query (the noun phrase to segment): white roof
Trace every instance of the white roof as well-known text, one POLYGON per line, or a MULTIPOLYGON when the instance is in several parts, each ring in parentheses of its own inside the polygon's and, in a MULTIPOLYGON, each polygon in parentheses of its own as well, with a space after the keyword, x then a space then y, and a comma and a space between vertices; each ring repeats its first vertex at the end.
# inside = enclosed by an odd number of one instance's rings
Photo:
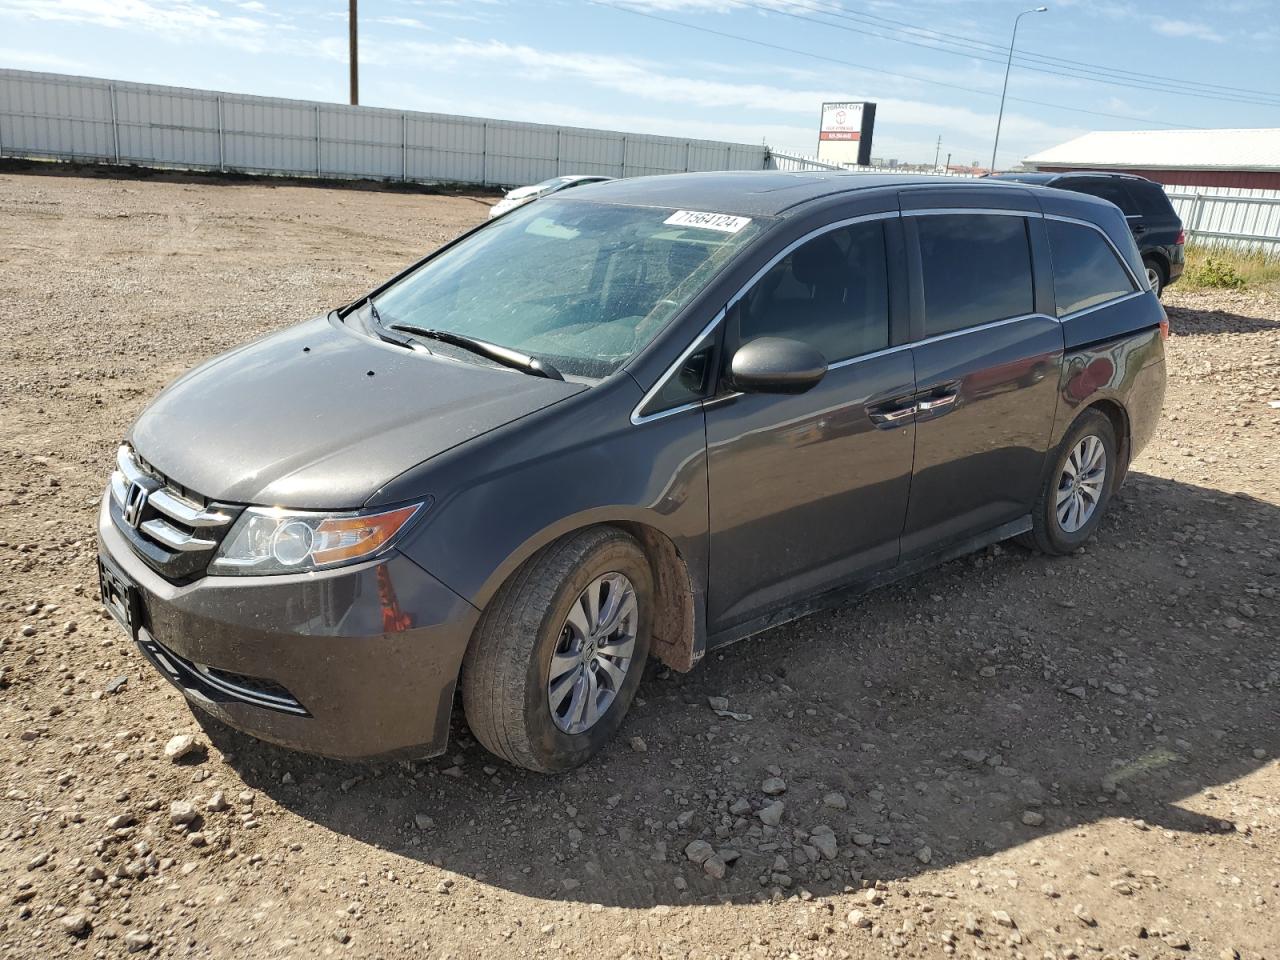
POLYGON ((1280 128, 1253 129, 1209 129, 1091 132, 1075 139, 1027 157, 1024 162, 1030 166, 1059 166, 1125 169, 1223 169, 1249 171, 1280 171, 1280 128))

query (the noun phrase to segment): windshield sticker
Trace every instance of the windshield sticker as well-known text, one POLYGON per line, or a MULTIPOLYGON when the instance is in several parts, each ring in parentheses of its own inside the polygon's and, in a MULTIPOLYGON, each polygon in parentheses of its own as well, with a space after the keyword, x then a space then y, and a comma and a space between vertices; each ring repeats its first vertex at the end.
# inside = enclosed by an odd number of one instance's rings
POLYGON ((664 221, 664 224, 702 228, 730 234, 734 234, 740 231, 751 222, 751 218, 746 217, 704 212, 682 210, 675 213, 664 221))

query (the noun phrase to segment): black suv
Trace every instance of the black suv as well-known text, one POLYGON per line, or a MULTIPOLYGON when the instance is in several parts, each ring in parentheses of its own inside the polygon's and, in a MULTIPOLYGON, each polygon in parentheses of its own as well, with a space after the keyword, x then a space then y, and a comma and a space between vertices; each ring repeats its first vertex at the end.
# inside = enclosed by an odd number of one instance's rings
POLYGON ((1088 194, 1112 202, 1121 209, 1138 244, 1151 288, 1160 296, 1165 287, 1177 280, 1183 271, 1185 234, 1182 223, 1160 184, 1135 175, 1092 171, 1061 173, 1018 173, 1002 174, 992 178, 1048 186, 1088 194))

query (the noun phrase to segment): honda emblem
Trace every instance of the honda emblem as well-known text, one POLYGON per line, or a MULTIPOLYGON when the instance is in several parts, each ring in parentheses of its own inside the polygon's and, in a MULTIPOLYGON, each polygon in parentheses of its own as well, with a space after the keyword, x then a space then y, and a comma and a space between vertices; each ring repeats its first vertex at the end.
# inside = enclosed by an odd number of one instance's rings
POLYGON ((134 481, 129 486, 126 491, 122 512, 123 519, 130 527, 135 528, 139 526, 143 512, 149 498, 150 490, 140 482, 134 481))

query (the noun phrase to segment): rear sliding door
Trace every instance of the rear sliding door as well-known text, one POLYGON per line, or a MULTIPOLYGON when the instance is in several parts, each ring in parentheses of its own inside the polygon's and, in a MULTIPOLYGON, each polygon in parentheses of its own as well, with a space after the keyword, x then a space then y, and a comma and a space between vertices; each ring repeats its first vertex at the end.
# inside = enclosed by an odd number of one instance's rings
POLYGON ((1056 410, 1063 341, 1061 326, 1052 314, 1051 279, 1043 222, 1037 211, 985 210, 903 210, 908 250, 913 260, 912 349, 918 390, 914 466, 902 547, 904 560, 1020 520, 1029 513, 1038 488, 1056 410), (1037 274, 1044 291, 1037 298, 1037 274))

